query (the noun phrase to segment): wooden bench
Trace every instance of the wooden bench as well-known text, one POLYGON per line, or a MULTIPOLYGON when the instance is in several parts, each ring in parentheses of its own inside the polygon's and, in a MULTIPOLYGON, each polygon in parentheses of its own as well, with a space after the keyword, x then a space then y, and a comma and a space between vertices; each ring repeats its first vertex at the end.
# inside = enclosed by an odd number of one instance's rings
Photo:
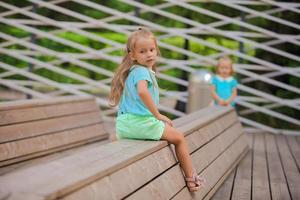
POLYGON ((210 107, 188 115, 174 121, 174 125, 183 132, 187 140, 192 159, 197 172, 207 180, 206 187, 194 194, 189 193, 186 187, 183 175, 178 163, 175 158, 173 147, 164 141, 152 141, 120 140, 97 147, 81 151, 71 155, 6 174, 0 178, 0 199, 69 199, 150 199, 176 199, 180 200, 187 199, 208 199, 213 195, 233 169, 246 153, 248 149, 248 142, 241 125, 234 110, 230 108, 210 107))
POLYGON ((95 98, 85 97, 70 96, 44 100, 43 99, 33 100, 24 100, 15 102, 1 103, 0 106, 0 166, 10 165, 14 163, 56 152, 93 142, 106 139, 110 136, 103 128, 103 122, 101 117, 99 108, 94 99, 95 98))

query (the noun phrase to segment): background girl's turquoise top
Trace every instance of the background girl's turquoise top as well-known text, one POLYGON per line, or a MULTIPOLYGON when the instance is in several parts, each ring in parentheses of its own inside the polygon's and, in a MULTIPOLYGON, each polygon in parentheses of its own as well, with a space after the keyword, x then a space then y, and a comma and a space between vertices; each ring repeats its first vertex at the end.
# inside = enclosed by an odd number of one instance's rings
POLYGON ((130 72, 125 82, 125 85, 122 96, 120 101, 118 115, 128 113, 140 115, 152 115, 152 114, 145 105, 140 98, 138 94, 137 87, 137 85, 138 81, 142 80, 146 80, 148 83, 148 89, 156 105, 160 104, 159 103, 159 95, 157 83, 155 76, 155 72, 143 66, 139 65, 135 65, 131 67, 130 72))
MULTIPOLYGON (((212 85, 214 85, 216 90, 217 95, 223 100, 226 100, 230 98, 232 94, 233 90, 233 89, 237 87, 237 80, 231 76, 225 79, 217 75, 212 78, 212 85)), ((235 105, 234 101, 232 101, 231 104, 233 106, 235 105)), ((215 103, 217 103, 216 101, 215 103)))

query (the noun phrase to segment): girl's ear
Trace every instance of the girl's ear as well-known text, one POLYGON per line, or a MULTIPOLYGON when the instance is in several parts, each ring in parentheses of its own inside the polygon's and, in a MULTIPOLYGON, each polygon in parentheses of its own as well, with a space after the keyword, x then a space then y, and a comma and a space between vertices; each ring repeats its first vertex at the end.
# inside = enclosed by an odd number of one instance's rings
POLYGON ((131 60, 134 61, 135 59, 134 55, 132 51, 131 51, 128 53, 131 60))

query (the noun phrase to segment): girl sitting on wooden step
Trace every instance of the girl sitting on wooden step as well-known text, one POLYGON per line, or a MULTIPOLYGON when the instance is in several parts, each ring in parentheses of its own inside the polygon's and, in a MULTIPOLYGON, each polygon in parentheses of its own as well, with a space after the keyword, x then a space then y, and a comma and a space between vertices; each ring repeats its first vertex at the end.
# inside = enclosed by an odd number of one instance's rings
POLYGON ((200 178, 193 168, 191 158, 189 154, 187 144, 183 135, 172 126, 172 121, 164 115, 160 114, 157 106, 159 103, 159 96, 158 87, 155 75, 156 69, 156 62, 159 55, 159 51, 155 37, 150 31, 144 28, 140 28, 133 32, 128 38, 125 55, 112 81, 110 97, 111 106, 115 106, 119 105, 119 109, 116 124, 116 132, 119 139, 125 138, 130 139, 138 139, 165 140, 175 145, 176 155, 185 174, 188 189, 192 192, 197 191, 204 183, 204 179, 200 178))

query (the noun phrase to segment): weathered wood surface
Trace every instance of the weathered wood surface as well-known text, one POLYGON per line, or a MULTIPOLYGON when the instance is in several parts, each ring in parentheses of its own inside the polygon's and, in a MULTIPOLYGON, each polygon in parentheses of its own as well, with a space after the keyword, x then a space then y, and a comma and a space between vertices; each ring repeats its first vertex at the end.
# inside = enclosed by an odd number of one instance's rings
POLYGON ((109 136, 108 132, 104 129, 103 122, 100 111, 94 99, 85 97, 76 97, 72 96, 54 99, 40 100, 32 100, 3 103, 0 104, 0 166, 9 165, 13 163, 66 149, 93 142, 107 139, 109 136))
POLYGON ((175 126, 184 133, 188 143, 190 153, 197 172, 207 179, 207 185, 193 196, 187 190, 181 170, 169 145, 164 141, 144 141, 122 140, 81 151, 71 155, 7 174, 0 178, 0 198, 5 196, 14 199, 55 199, 59 198, 68 199, 120 199, 124 198, 131 199, 171 199, 189 199, 193 198, 198 199, 211 197, 245 154, 248 148, 247 136, 243 132, 242 128, 237 118, 235 111, 229 108, 218 108, 212 107, 200 111, 174 121, 175 126))
POLYGON ((249 134, 250 140, 249 139, 251 150, 237 167, 226 181, 220 188, 212 199, 215 200, 226 199, 240 199, 244 200, 251 199, 271 199, 282 200, 299 199, 300 183, 299 161, 300 153, 300 144, 298 136, 277 135, 261 132, 263 133, 249 134))

